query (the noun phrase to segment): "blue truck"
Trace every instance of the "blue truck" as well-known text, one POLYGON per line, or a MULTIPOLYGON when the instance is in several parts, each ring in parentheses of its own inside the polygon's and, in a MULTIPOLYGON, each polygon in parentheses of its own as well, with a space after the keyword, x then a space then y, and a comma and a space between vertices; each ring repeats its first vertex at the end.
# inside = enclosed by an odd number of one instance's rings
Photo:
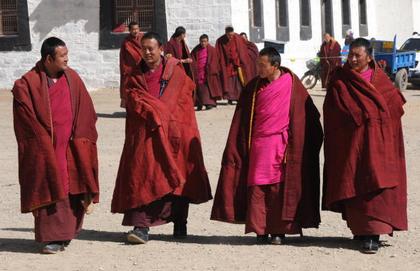
POLYGON ((388 75, 394 82, 395 86, 402 90, 406 90, 410 77, 412 76, 411 69, 415 68, 417 64, 416 61, 416 51, 396 50, 396 36, 394 36, 394 41, 379 41, 373 40, 372 44, 374 51, 374 58, 377 63, 381 66, 388 75))
MULTIPOLYGON (((416 51, 412 50, 407 50, 403 44, 400 50, 397 50, 396 45, 396 36, 395 34, 393 41, 377 40, 372 39, 371 42, 373 48, 373 52, 374 58, 380 67, 382 67, 387 74, 394 82, 395 86, 402 90, 406 90, 409 80, 411 83, 411 77, 414 77, 415 74, 413 69, 417 66, 418 62, 416 59, 416 51)), ((343 50, 346 48, 343 48, 342 53, 343 62, 347 60, 348 50, 343 50)))

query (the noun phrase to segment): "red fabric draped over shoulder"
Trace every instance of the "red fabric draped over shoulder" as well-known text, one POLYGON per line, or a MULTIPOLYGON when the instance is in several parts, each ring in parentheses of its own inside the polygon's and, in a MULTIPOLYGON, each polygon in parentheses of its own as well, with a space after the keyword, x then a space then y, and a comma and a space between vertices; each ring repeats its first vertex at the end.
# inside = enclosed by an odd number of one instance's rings
MULTIPOLYGON (((52 137, 53 131, 46 73, 40 62, 20 79, 16 81, 12 91, 14 99, 13 103, 14 127, 18 145, 19 169, 19 179, 21 190, 21 212, 29 212, 68 197, 60 180, 59 170, 55 156, 52 137)), ((90 96, 78 74, 73 70, 68 68, 65 73, 70 90, 73 117, 72 134, 67 152, 70 194, 81 194, 88 193, 93 194, 95 203, 99 200, 98 166, 96 142, 97 136, 95 125, 97 118, 90 96)))
POLYGON ((323 208, 338 212, 343 212, 345 201, 357 197, 367 200, 368 204, 360 207, 366 214, 390 224, 399 229, 407 229, 407 215, 406 210, 407 202, 405 157, 403 136, 401 122, 405 100, 400 91, 396 89, 385 73, 377 65, 371 64, 374 71, 371 83, 366 81, 346 64, 343 68, 337 70, 329 88, 324 103, 325 151, 323 208))
MULTIPOLYGON (((289 138, 287 149, 287 160, 285 172, 283 205, 281 219, 287 221, 296 221, 303 227, 318 227, 320 222, 319 203, 320 178, 319 165, 319 153, 323 138, 322 128, 319 119, 320 115, 307 91, 303 86, 297 76, 283 67, 283 72, 291 73, 293 79, 290 109, 289 138)), ((211 215, 210 219, 233 223, 245 223, 247 208, 247 196, 248 152, 249 127, 253 93, 263 82, 257 77, 248 84, 242 94, 235 111, 223 156, 221 170, 211 215)))
POLYGON ((162 96, 158 99, 150 95, 141 68, 132 75, 127 107, 126 132, 126 138, 118 172, 111 209, 115 213, 123 213, 130 209, 141 207, 161 198, 165 195, 170 193, 186 197, 193 203, 201 203, 212 199, 211 190, 203 158, 199 133, 193 105, 193 93, 195 86, 191 79, 187 76, 175 58, 169 58, 165 64, 162 79, 168 82, 162 96))

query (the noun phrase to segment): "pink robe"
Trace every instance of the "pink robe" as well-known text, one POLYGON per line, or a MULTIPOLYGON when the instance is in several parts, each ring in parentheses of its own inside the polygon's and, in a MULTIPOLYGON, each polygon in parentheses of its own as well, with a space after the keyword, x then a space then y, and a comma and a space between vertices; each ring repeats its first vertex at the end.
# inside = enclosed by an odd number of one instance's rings
POLYGON ((369 69, 361 73, 360 74, 361 77, 368 82, 371 82, 373 74, 373 70, 374 69, 370 68, 369 69))
POLYGON ((204 84, 206 81, 206 68, 208 56, 208 52, 207 48, 202 48, 202 49, 198 51, 198 61, 197 65, 198 71, 198 83, 200 84, 204 84))
POLYGON ((250 162, 248 174, 248 186, 274 184, 283 181, 285 168, 283 162, 288 139, 289 115, 292 84, 292 78, 290 74, 286 73, 259 91, 257 93, 255 104, 255 113, 253 121, 252 134, 252 140, 250 152, 250 162))

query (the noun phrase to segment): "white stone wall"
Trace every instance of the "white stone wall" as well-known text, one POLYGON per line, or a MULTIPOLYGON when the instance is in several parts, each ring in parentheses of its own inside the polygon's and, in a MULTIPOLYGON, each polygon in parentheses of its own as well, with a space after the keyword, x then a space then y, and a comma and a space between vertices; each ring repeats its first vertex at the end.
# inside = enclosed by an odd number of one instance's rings
POLYGON ((378 40, 392 40, 395 34, 397 34, 397 45, 400 46, 409 37, 410 37, 414 29, 413 26, 413 16, 418 18, 420 10, 413 9, 413 0, 400 0, 396 1, 392 0, 375 0, 368 1, 368 14, 373 11, 375 14, 375 19, 373 24, 376 26, 371 33, 369 28, 370 35, 378 40), (418 14, 413 14, 413 12, 418 14))
POLYGON ((94 89, 106 87, 117 87, 119 83, 118 50, 98 50, 99 38, 99 0, 91 0, 87 1, 81 0, 28 0, 28 8, 32 49, 30 52, 0 52, 0 88, 5 88, 10 89, 13 85, 14 80, 18 79, 27 71, 33 67, 36 62, 40 59, 40 48, 43 40, 51 36, 57 36, 65 41, 69 50, 69 64, 73 69, 77 70, 89 89, 94 89))
MULTIPOLYGON (((50 36, 56 36, 61 38, 68 44, 69 52, 70 66, 78 71, 90 90, 107 87, 119 87, 118 50, 99 50, 99 0, 28 0, 28 7, 32 48, 31 52, 0 52, 0 89, 10 89, 16 79, 20 77, 33 66, 40 57, 40 47, 43 40, 50 36)), ((176 0, 166 0, 167 30, 169 37, 178 25, 183 25, 187 30, 188 44, 191 49, 198 43, 198 37, 204 33, 209 34, 211 44, 223 33, 226 25, 233 25, 236 32, 245 32, 249 34, 249 19, 248 0, 190 0, 186 1, 176 0)), ((397 5, 395 0, 367 0, 369 37, 374 37, 378 39, 392 39, 395 33, 398 33, 398 46, 414 31, 420 31, 420 18, 417 13, 420 7, 420 0, 399 0, 397 5)), ((282 57, 284 65, 289 67, 300 76, 306 71, 305 62, 309 59, 315 57, 322 41, 321 24, 321 9, 319 0, 311 0, 312 39, 305 41, 300 40, 300 9, 298 0, 289 0, 289 24, 290 40, 285 47, 285 53, 282 57)), ((275 0, 264 0, 264 30, 266 39, 275 39, 276 35, 275 0)), ((335 37, 343 45, 343 40, 341 28, 341 0, 333 0, 334 24, 335 37)), ((351 14, 352 28, 357 38, 359 32, 359 21, 358 0, 351 0, 351 14)), ((263 43, 257 45, 262 49, 263 43)))
POLYGON ((213 46, 217 38, 223 34, 226 26, 231 24, 231 6, 229 1, 221 0, 191 0, 187 1, 177 0, 167 0, 165 4, 166 6, 167 26, 168 40, 178 26, 184 26, 187 31, 187 43, 190 49, 196 46, 199 42, 199 37, 204 33, 208 35, 211 43, 213 46))
POLYGON ((412 14, 413 18, 413 31, 420 33, 420 0, 413 0, 412 14))

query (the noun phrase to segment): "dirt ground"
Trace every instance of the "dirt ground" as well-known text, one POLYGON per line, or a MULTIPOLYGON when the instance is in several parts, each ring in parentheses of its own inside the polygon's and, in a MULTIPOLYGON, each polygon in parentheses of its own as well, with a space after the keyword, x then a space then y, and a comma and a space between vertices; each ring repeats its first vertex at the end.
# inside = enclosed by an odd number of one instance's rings
MULTIPOLYGON (((114 215, 110 213, 110 203, 124 139, 124 114, 119 107, 119 96, 117 90, 105 89, 91 93, 98 113, 99 150, 101 199, 93 214, 85 218, 84 229, 76 240, 62 253, 48 256, 39 254, 39 245, 34 242, 33 219, 31 214, 20 214, 19 205, 19 189, 17 173, 17 148, 12 125, 12 98, 9 91, 0 91, 0 242, 0 270, 90 270, 288 270, 420 270, 420 165, 420 90, 408 90, 404 92, 408 102, 405 107, 404 126, 409 187, 408 192, 409 232, 397 232, 393 237, 383 236, 384 244, 377 255, 369 255, 361 254, 351 241, 351 234, 345 223, 337 213, 322 212, 322 223, 319 229, 304 230, 305 237, 290 237, 286 246, 254 245, 254 235, 244 235, 244 225, 233 225, 209 220, 212 202, 191 206, 188 228, 189 236, 186 240, 176 241, 171 238, 172 224, 151 228, 151 241, 145 245, 132 246, 124 244, 124 233, 130 228, 121 226, 122 215, 114 215)), ((216 187, 221 158, 234 108, 223 104, 216 109, 197 113, 202 139, 205 160, 214 193, 216 187)), ((325 92, 314 89, 311 93, 319 109, 321 108, 325 92)))

